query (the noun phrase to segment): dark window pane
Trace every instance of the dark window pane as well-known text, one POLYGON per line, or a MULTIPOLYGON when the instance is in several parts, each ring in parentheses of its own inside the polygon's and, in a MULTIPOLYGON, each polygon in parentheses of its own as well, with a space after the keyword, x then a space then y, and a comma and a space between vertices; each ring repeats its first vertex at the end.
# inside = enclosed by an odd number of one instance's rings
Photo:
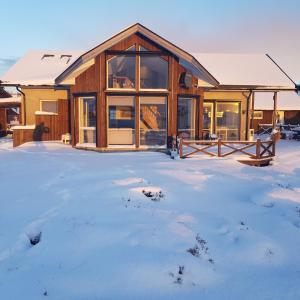
POLYGON ((162 57, 156 56, 141 55, 140 60, 140 89, 168 89, 168 62, 164 59, 162 57))
POLYGON ((194 98, 179 98, 178 103, 178 133, 179 137, 186 139, 195 139, 195 131, 196 109, 196 99, 194 98))

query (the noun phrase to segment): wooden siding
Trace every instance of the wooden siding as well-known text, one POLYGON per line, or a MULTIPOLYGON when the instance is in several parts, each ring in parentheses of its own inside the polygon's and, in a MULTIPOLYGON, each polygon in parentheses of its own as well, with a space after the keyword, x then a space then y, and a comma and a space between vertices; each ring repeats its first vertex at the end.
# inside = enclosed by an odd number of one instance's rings
POLYGON ((16 147, 27 142, 33 141, 34 131, 34 129, 15 129, 13 133, 13 147, 16 147))
MULTIPOLYGON (((263 118, 261 119, 254 119, 252 128, 257 132, 259 129, 259 124, 272 124, 273 110, 255 110, 258 111, 262 111, 263 113, 263 118)), ((285 110, 284 113, 284 124, 296 125, 300 124, 300 111, 298 110, 285 110)))
POLYGON ((300 113, 299 109, 297 112, 297 110, 293 111, 289 110, 290 111, 284 111, 284 120, 285 124, 297 125, 300 124, 300 113))
MULTIPOLYGON (((187 71, 179 63, 178 58, 145 37, 138 33, 127 38, 107 50, 110 51, 123 51, 134 45, 138 51, 137 45, 141 45, 151 51, 163 51, 162 58, 168 61, 169 68, 168 87, 168 91, 143 91, 139 89, 139 67, 136 68, 136 90, 128 92, 119 90, 113 91, 106 89, 106 60, 113 55, 106 52, 99 54, 95 59, 95 64, 89 68, 75 79, 75 85, 71 87, 71 91, 73 99, 71 107, 72 111, 71 114, 74 119, 72 128, 73 146, 79 141, 78 122, 78 97, 95 93, 97 96, 97 135, 96 146, 99 148, 107 148, 107 117, 106 96, 116 94, 123 95, 130 94, 136 96, 136 104, 139 103, 139 96, 153 96, 158 95, 167 97, 168 111, 168 145, 170 146, 172 136, 177 136, 177 105, 179 96, 195 97, 199 100, 197 106, 198 110, 197 115, 198 119, 197 126, 197 137, 202 136, 202 125, 203 89, 197 88, 198 79, 193 76, 193 83, 191 88, 183 88, 179 86, 179 79, 181 72, 187 71)), ((136 114, 136 132, 139 133, 139 106, 137 105, 136 114)), ((138 137, 135 142, 137 147, 140 145, 138 137)), ((138 67, 138 58, 135 63, 138 67)))
POLYGON ((7 122, 6 112, 6 108, 0 108, 0 131, 2 131, 6 130, 7 122))
MULTIPOLYGON (((263 118, 261 119, 253 119, 252 122, 252 130, 253 128, 255 132, 258 132, 259 128, 259 124, 272 124, 273 112, 272 110, 264 110, 263 113, 263 118)), ((259 111, 258 109, 257 111, 259 111)))
POLYGON ((35 129, 30 129, 26 128, 20 129, 15 129, 13 132, 13 146, 15 147, 20 145, 26 142, 35 141, 40 141, 61 140, 61 135, 70 132, 69 123, 68 100, 58 100, 58 115, 50 115, 46 114, 42 115, 35 115, 35 129))

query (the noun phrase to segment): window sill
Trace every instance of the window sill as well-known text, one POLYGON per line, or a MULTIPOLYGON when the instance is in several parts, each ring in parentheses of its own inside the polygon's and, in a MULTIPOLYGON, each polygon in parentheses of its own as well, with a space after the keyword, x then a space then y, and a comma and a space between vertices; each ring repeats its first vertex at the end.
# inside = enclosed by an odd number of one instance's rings
POLYGON ((37 111, 36 110, 35 115, 56 115, 57 117, 58 113, 50 112, 41 111, 37 111))

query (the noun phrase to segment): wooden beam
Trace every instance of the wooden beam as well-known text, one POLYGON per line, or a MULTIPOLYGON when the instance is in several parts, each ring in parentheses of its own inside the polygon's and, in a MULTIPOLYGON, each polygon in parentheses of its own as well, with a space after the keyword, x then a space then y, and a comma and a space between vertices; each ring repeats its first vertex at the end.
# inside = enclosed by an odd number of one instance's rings
POLYGON ((272 126, 274 130, 276 128, 277 112, 277 94, 279 93, 275 92, 274 91, 273 102, 273 111, 272 126))
POLYGON ((255 105, 255 93, 256 92, 252 91, 251 104, 251 123, 250 128, 253 129, 254 129, 253 126, 254 115, 255 105))

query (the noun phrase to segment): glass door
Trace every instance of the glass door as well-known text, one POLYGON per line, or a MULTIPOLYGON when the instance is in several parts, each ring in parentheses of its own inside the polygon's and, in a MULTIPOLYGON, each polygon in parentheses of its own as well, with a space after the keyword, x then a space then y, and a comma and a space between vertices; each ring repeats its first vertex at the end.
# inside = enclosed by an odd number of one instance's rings
POLYGON ((140 97, 140 145, 143 147, 165 148, 167 144, 167 97, 150 96, 146 97, 140 97))
POLYGON ((107 96, 108 116, 108 145, 113 146, 124 145, 131 146, 135 144, 135 96, 107 96))
POLYGON ((78 103, 79 107, 79 144, 84 144, 85 146, 96 147, 96 98, 94 97, 83 97, 79 99, 78 103))
POLYGON ((216 133, 218 137, 224 140, 239 140, 240 136, 240 117, 241 119, 240 110, 240 103, 236 102, 216 102, 216 133))
POLYGON ((178 114, 177 125, 178 135, 180 138, 187 139, 195 139, 196 127, 196 99, 194 98, 186 98, 180 97, 178 100, 178 114))

